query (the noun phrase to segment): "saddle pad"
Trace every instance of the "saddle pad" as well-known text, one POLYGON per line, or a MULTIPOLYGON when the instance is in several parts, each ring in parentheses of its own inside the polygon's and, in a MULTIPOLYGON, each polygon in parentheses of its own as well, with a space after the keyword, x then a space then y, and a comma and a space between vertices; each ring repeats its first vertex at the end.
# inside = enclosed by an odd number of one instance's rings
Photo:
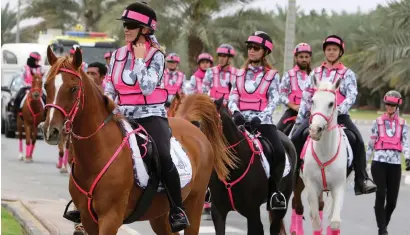
MULTIPOLYGON (((270 176, 270 166, 268 161, 267 160, 266 156, 262 150, 261 157, 261 162, 267 177, 268 179, 270 176)), ((253 140, 253 143, 255 147, 255 149, 259 150, 263 149, 262 145, 259 139, 255 137, 256 136, 250 133, 250 132, 246 130, 246 134, 253 140)), ((291 169, 291 167, 288 154, 286 152, 286 156, 285 161, 286 159, 285 167, 283 173, 282 178, 286 177, 289 173, 291 169)))
MULTIPOLYGON (((20 109, 22 109, 26 99, 27 99, 27 98, 29 91, 28 89, 26 92, 26 93, 23 98, 21 102, 20 103, 20 109)), ((42 98, 41 97, 41 102, 43 106, 43 109, 45 105, 42 98)))
MULTIPOLYGON (((345 143, 346 143, 347 153, 348 154, 347 159, 347 165, 349 168, 352 164, 353 158, 353 152, 349 141, 347 136, 344 131, 345 127, 343 127, 342 130, 342 137, 345 143)), ((307 147, 311 140, 309 137, 308 139, 305 143, 302 150, 300 158, 303 159, 305 155, 307 147)))
MULTIPOLYGON (((179 142, 173 137, 171 137, 171 147, 170 151, 173 163, 174 163, 178 171, 180 179, 181 184, 181 188, 185 187, 192 179, 192 167, 188 156, 184 150, 179 142)), ((146 167, 144 163, 138 146, 137 141, 135 134, 132 134, 128 140, 130 148, 132 152, 132 156, 134 173, 134 177, 136 184, 142 188, 146 188, 149 177, 146 167)), ((122 120, 122 124, 127 133, 131 132, 133 129, 131 125, 125 120, 122 120)), ((164 189, 161 181, 157 192, 163 191, 164 189)))

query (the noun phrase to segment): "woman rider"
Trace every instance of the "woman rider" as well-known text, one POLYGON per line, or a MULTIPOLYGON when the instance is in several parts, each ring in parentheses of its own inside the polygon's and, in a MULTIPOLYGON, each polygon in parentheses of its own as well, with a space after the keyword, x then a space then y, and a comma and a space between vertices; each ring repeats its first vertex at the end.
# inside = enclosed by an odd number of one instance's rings
POLYGON ((180 58, 178 54, 174 53, 170 53, 166 58, 166 69, 164 72, 164 74, 161 86, 168 91, 168 99, 166 105, 167 109, 169 107, 172 101, 172 100, 176 94, 181 92, 184 80, 186 79, 184 73, 178 69, 178 66, 180 62, 180 58))
POLYGON ((216 100, 224 96, 224 103, 226 104, 228 100, 230 91, 230 85, 235 77, 236 72, 236 68, 231 65, 233 58, 236 54, 234 49, 231 45, 227 44, 222 44, 217 48, 218 60, 218 65, 208 69, 205 74, 203 81, 202 88, 202 93, 209 94, 212 99, 216 100))
POLYGON ((381 116, 374 121, 371 131, 372 132, 367 150, 367 161, 373 154, 373 160, 371 166, 372 175, 377 187, 374 210, 375 210, 376 220, 379 231, 378 232, 379 235, 388 235, 387 228, 396 205, 400 187, 401 175, 401 156, 403 152, 406 159, 406 171, 410 171, 410 151, 408 141, 408 126, 405 120, 399 117, 399 107, 402 103, 402 96, 398 91, 392 90, 385 93, 384 100, 386 113, 381 116))
POLYGON ((350 69, 344 66, 340 61, 345 49, 344 41, 338 35, 330 35, 323 41, 323 49, 325 57, 325 61, 318 67, 314 69, 306 80, 299 111, 295 124, 295 131, 293 134, 292 139, 299 157, 307 136, 306 130, 309 125, 308 118, 310 114, 309 110, 312 104, 311 98, 314 92, 312 79, 315 79, 320 82, 323 79, 334 83, 341 78, 340 88, 336 91, 337 95, 338 124, 342 124, 349 130, 354 133, 354 137, 348 135, 349 141, 352 146, 354 154, 354 158, 353 163, 355 171, 355 194, 358 195, 372 193, 376 191, 376 187, 367 176, 366 167, 366 158, 363 140, 361 134, 350 118, 348 111, 354 103, 358 94, 357 85, 357 81, 354 72, 350 69), (350 140, 356 138, 356 143, 350 140))
POLYGON ((15 97, 13 108, 13 113, 17 118, 17 114, 20 110, 21 101, 26 93, 27 89, 31 87, 34 75, 39 75, 37 76, 43 77, 44 71, 39 62, 41 59, 40 53, 36 52, 31 52, 25 66, 24 67, 21 72, 21 75, 17 77, 15 81, 13 81, 13 87, 10 88, 14 91, 18 91, 15 97))
POLYGON ((202 86, 203 80, 205 76, 206 70, 212 66, 213 64, 213 58, 210 54, 206 53, 202 53, 197 57, 197 61, 198 67, 196 71, 191 77, 188 83, 186 84, 184 93, 187 94, 202 93, 202 86))
POLYGON ((288 124, 293 117, 296 118, 299 108, 302 97, 303 90, 305 81, 307 77, 311 72, 310 61, 311 63, 312 50, 310 45, 306 43, 299 43, 294 50, 294 57, 296 65, 283 76, 279 89, 281 102, 288 107, 280 120, 277 125, 278 130, 282 131, 288 136, 292 127, 292 126, 288 124))
POLYGON ((280 140, 276 127, 273 123, 272 116, 275 109, 279 101, 279 96, 278 89, 280 78, 279 74, 268 62, 266 56, 272 52, 273 44, 269 35, 261 31, 257 31, 250 36, 246 42, 248 51, 248 58, 243 68, 237 71, 237 74, 232 85, 232 89, 229 98, 228 106, 233 114, 235 124, 240 125, 247 121, 257 125, 257 129, 264 137, 268 139, 274 148, 275 156, 267 156, 271 167, 269 183, 267 210, 286 209, 286 200, 279 188, 285 165, 285 150, 280 140))
POLYGON ((105 88, 105 94, 112 98, 118 105, 118 111, 124 116, 131 120, 131 123, 135 129, 138 124, 142 125, 155 142, 160 160, 161 168, 161 178, 168 191, 171 198, 168 198, 170 202, 171 208, 169 218, 172 232, 177 232, 182 230, 189 226, 189 222, 184 210, 182 203, 180 182, 179 175, 170 155, 170 145, 171 131, 168 123, 167 114, 164 106, 167 99, 167 91, 159 88, 165 65, 164 55, 159 49, 156 43, 152 42, 150 36, 155 31, 157 21, 156 12, 144 3, 133 3, 127 7, 120 18, 123 22, 125 37, 127 45, 113 52, 110 63, 110 69, 105 88))

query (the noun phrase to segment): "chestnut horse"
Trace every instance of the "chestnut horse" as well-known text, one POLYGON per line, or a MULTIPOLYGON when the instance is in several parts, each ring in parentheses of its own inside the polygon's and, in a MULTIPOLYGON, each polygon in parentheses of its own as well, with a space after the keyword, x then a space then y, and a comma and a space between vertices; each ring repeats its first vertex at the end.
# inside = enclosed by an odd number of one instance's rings
POLYGON ((24 161, 22 137, 23 139, 23 124, 24 126, 24 131, 26 139, 26 149, 25 162, 29 163, 33 161, 32 156, 34 149, 37 137, 38 128, 38 124, 45 120, 44 113, 44 109, 42 101, 42 84, 43 84, 41 76, 34 74, 30 90, 29 90, 25 100, 21 111, 17 117, 17 130, 19 133, 19 159, 24 161))
POLYGON ((176 94, 173 99, 172 98, 171 104, 167 112, 168 117, 174 117, 178 108, 181 103, 182 98, 186 97, 185 96, 185 94, 181 94, 177 93, 176 94))
MULTIPOLYGON (((49 46, 46 53, 51 66, 45 86, 48 95, 47 100, 47 116, 44 126, 45 141, 49 144, 56 145, 60 140, 63 130, 71 136, 70 148, 73 148, 75 155, 69 182, 69 190, 75 206, 79 209, 82 223, 87 233, 91 235, 98 234, 102 235, 115 234, 124 222, 131 215, 144 192, 135 182, 131 150, 127 142, 130 134, 124 135, 121 126, 125 120, 117 115, 112 115, 116 106, 112 100, 103 94, 90 77, 81 69, 82 59, 81 51, 77 48, 72 59, 66 56, 57 58, 49 46)), ((211 173, 214 169, 221 179, 227 178, 229 172, 227 166, 233 165, 233 161, 224 151, 225 147, 223 141, 220 137, 210 141, 196 126, 181 118, 170 118, 169 122, 173 135, 182 146, 189 158, 192 166, 192 179, 182 190, 183 203, 190 221, 190 226, 185 229, 185 234, 199 234, 202 207, 211 173)), ((152 202, 137 221, 149 220, 153 231, 157 234, 172 234, 168 220, 169 204, 165 193, 155 193, 152 202)), ((142 129, 138 128, 135 132, 142 129)))

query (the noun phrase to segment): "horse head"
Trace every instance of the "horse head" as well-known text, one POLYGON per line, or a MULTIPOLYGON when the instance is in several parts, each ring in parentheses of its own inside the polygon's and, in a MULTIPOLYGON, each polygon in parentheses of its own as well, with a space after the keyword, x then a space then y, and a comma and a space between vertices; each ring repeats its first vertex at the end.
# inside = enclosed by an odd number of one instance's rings
POLYGON ((185 96, 185 94, 181 94, 177 93, 176 94, 172 100, 170 106, 168 110, 168 116, 170 117, 174 117, 176 112, 181 104, 182 102, 182 100, 185 96))
POLYGON ((319 141, 322 135, 323 131, 329 131, 336 127, 337 123, 337 99, 336 92, 339 87, 341 79, 334 83, 327 81, 321 81, 320 83, 313 77, 313 83, 315 92, 312 98, 312 103, 310 120, 309 133, 310 137, 314 140, 319 141))
POLYGON ((34 100, 39 100, 41 98, 42 94, 42 85, 43 83, 41 75, 35 74, 34 73, 33 78, 30 91, 31 95, 31 98, 34 100))
MULTIPOLYGON (((108 112, 113 110, 115 106, 112 101, 108 97, 104 96, 92 79, 81 69, 82 61, 82 57, 81 50, 77 47, 72 59, 67 56, 57 58, 50 47, 47 48, 47 57, 51 67, 46 80, 45 87, 47 94, 47 117, 43 127, 46 142, 53 145, 58 145, 63 128, 66 134, 72 133, 73 125, 76 120, 82 122, 81 117, 88 116, 83 113, 87 110, 93 110, 93 116, 97 116, 98 111, 101 111, 100 106, 105 104, 108 112), (87 93, 87 99, 84 98, 87 93)), ((78 125, 83 129, 88 129, 83 131, 87 131, 91 124, 89 125, 78 125)))

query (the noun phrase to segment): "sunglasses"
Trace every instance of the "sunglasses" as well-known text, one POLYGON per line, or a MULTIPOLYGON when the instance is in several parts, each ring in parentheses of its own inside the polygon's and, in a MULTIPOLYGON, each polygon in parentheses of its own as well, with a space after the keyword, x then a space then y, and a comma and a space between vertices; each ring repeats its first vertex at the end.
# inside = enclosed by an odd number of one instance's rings
POLYGON ((247 46, 248 51, 249 50, 253 49, 255 52, 257 52, 263 48, 257 45, 249 44, 247 46))
POLYGON ((129 29, 129 30, 133 30, 139 28, 140 26, 140 24, 133 22, 123 22, 123 27, 129 29))

